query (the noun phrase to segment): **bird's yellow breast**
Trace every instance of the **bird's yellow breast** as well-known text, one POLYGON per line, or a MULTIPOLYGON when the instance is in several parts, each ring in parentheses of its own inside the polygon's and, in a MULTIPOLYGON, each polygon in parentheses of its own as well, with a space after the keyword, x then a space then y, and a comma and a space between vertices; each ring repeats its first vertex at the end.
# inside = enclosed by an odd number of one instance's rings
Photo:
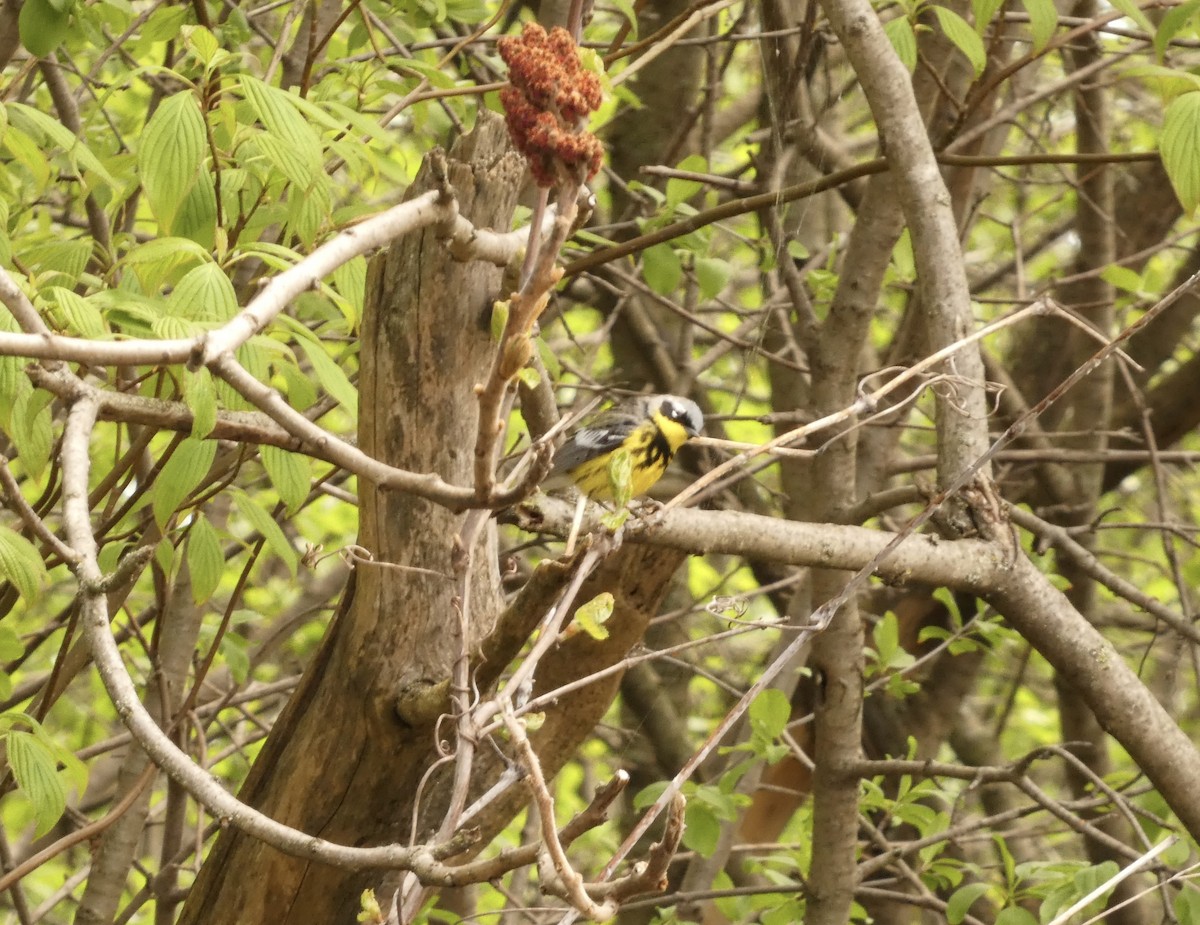
MULTIPOLYGON (((658 482, 677 449, 688 441, 689 434, 681 424, 655 413, 652 419, 642 423, 627 436, 619 448, 628 452, 630 460, 630 497, 636 497, 646 493, 658 482)), ((569 472, 580 491, 594 499, 610 501, 615 497, 609 467, 614 455, 610 452, 581 464, 569 472)))

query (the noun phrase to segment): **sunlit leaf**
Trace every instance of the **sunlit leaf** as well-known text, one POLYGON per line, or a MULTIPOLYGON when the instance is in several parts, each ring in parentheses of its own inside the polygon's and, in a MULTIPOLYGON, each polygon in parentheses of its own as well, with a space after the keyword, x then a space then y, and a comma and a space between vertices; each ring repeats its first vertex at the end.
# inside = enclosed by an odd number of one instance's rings
POLYGON ((1168 106, 1164 115, 1163 127, 1160 143, 1160 151, 1165 169, 1186 212, 1191 213, 1200 203, 1200 159, 1196 155, 1200 145, 1200 92, 1182 94, 1168 106))
POLYGON ((358 392, 340 367, 331 359, 322 346, 311 344, 306 341, 301 341, 300 345, 312 365, 318 380, 323 388, 328 392, 350 413, 357 416, 358 400, 358 392))
POLYGON ((751 724, 755 731, 768 739, 776 739, 782 734, 790 719, 791 709, 787 696, 780 690, 773 688, 768 688, 755 697, 748 709, 751 724))
POLYGON ((578 607, 574 615, 575 623, 585 632, 594 639, 603 640, 608 638, 609 633, 604 625, 612 615, 614 607, 614 596, 609 592, 602 592, 594 598, 578 607))
POLYGON ((188 437, 181 441, 171 456, 163 466, 153 486, 152 512, 158 525, 163 528, 174 513, 208 473, 215 457, 217 446, 215 442, 188 437))
POLYGON ((311 472, 307 457, 303 457, 271 445, 263 445, 260 450, 260 456, 270 478, 289 514, 294 514, 306 500, 310 490, 311 472))
POLYGON ((884 26, 884 30, 900 60, 911 73, 916 69, 918 49, 916 39, 912 24, 907 17, 900 16, 889 20, 884 26))
POLYGON ((23 536, 7 527, 0 525, 0 575, 11 584, 26 601, 36 601, 49 580, 47 571, 41 555, 35 546, 23 536))
POLYGON ((194 372, 184 371, 184 400, 193 414, 192 437, 203 438, 210 434, 216 423, 218 408, 216 390, 210 371, 206 368, 200 368, 194 372))
POLYGON ((32 734, 18 730, 11 730, 5 737, 9 765, 18 787, 33 807, 37 834, 42 836, 60 819, 66 807, 66 792, 57 770, 57 762, 52 752, 32 734))
POLYGON ((191 91, 181 91, 170 96, 158 106, 142 133, 138 156, 139 169, 143 187, 151 209, 166 233, 183 233, 175 229, 176 220, 198 180, 206 152, 205 128, 198 100, 191 91))
POLYGON ((238 509, 258 533, 262 535, 270 549, 283 560, 290 574, 294 577, 298 566, 298 555, 295 549, 287 539, 275 518, 245 492, 238 490, 233 493, 238 509))
POLYGON ((938 19, 939 25, 945 35, 970 61, 976 75, 981 74, 987 63, 986 51, 980 36, 960 15, 945 7, 933 6, 933 11, 938 19))
POLYGON ((1043 49, 1052 37, 1058 25, 1058 11, 1053 0, 1022 0, 1022 4, 1030 18, 1030 27, 1033 38, 1034 51, 1039 51, 1043 49))
POLYGON ((215 529, 204 515, 198 513, 189 528, 187 544, 187 562, 191 577, 192 594, 196 603, 203 603, 209 600, 219 584, 224 569, 225 561, 221 544, 215 529))
POLYGON ((647 284, 659 295, 670 295, 679 288, 683 272, 679 257, 670 244, 660 244, 649 248, 643 252, 643 275, 647 284))

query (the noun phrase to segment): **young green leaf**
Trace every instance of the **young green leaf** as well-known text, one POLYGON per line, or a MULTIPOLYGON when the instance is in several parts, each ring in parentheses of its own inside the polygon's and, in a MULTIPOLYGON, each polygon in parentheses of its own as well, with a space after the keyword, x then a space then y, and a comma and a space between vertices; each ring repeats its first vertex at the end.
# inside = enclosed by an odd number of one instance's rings
POLYGON ((61 311, 69 332, 78 336, 94 339, 101 339, 108 336, 109 331, 99 310, 95 305, 71 290, 63 287, 50 287, 47 294, 52 297, 61 311))
POLYGON ((64 785, 57 772, 57 763, 51 751, 32 734, 18 730, 11 730, 5 737, 9 764, 18 787, 33 807, 37 836, 43 835, 60 819, 66 807, 66 795, 64 785))
POLYGON ((609 592, 602 592, 594 598, 578 607, 574 615, 574 622, 592 638, 598 640, 608 639, 609 633, 604 625, 611 616, 614 608, 614 596, 609 592))
POLYGON ((932 8, 937 18, 941 29, 948 39, 965 55, 972 65, 976 76, 981 74, 987 63, 986 51, 980 36, 960 15, 945 7, 935 6, 932 8))
POLYGON ((224 569, 225 560, 221 544, 215 529, 203 514, 197 513, 194 522, 190 525, 187 542, 187 561, 190 573, 193 598, 198 605, 208 601, 218 586, 224 569))
POLYGON ((1034 51, 1041 51, 1051 39, 1058 25, 1058 11, 1053 0, 1022 0, 1022 4, 1030 18, 1030 27, 1033 38, 1034 51))
POLYGON ((1118 10, 1135 22, 1142 30, 1149 34, 1154 34, 1156 30, 1146 13, 1140 8, 1134 0, 1108 0, 1110 6, 1118 10))
POLYGON ((231 282, 223 270, 214 263, 206 262, 188 271, 180 281, 167 299, 166 310, 175 317, 204 322, 226 322, 238 311, 237 299, 231 282))
POLYGON ((237 490, 232 493, 238 509, 257 532, 261 534, 272 551, 282 559, 290 574, 294 577, 297 570, 299 557, 295 549, 286 537, 274 517, 253 499, 243 491, 237 490))
POLYGON ((260 148, 282 173, 302 190, 306 189, 320 171, 322 164, 320 139, 294 105, 291 95, 244 73, 239 79, 245 97, 254 109, 267 132, 257 138, 260 148))
POLYGON ((271 445, 262 445, 260 453, 263 464, 289 515, 294 514, 307 499, 310 489, 311 473, 307 456, 303 457, 271 445))
POLYGON ((750 705, 748 711, 752 729, 767 739, 774 740, 781 735, 790 719, 791 709, 787 696, 779 689, 769 688, 757 695, 750 705))
POLYGON ((694 270, 699 286, 701 299, 711 299, 718 295, 725 287, 732 275, 732 268, 727 260, 705 257, 695 259, 694 270))
POLYGON ((972 7, 975 31, 982 36, 993 18, 1003 5, 1005 0, 972 0, 972 7))
POLYGON ((210 434, 216 423, 218 409, 215 385, 209 370, 203 367, 193 372, 185 371, 183 398, 193 415, 191 434, 198 439, 202 439, 210 434))
POLYGON ((323 388, 339 402, 350 414, 357 416, 358 402, 358 392, 344 372, 330 357, 322 345, 301 340, 300 345, 312 365, 317 378, 323 388))
MULTIPOLYGON (((1156 55, 1160 62, 1164 59, 1167 47, 1172 40, 1192 19, 1200 8, 1200 0, 1188 0, 1190 1, 1171 8, 1164 13, 1157 30, 1151 28, 1147 30, 1154 33, 1154 44, 1156 55)), ((1115 4, 1113 5, 1124 12, 1124 8, 1115 4)))
POLYGON ((42 389, 20 389, 12 409, 11 420, 11 436, 17 449, 20 462, 27 472, 36 479, 40 477, 49 461, 53 441, 52 418, 49 406, 54 397, 42 389))
POLYGON ((63 41, 67 35, 71 17, 69 8, 61 10, 48 0, 26 0, 21 6, 18 18, 18 27, 22 43, 32 56, 40 58, 50 55, 63 41))
POLYGON ((625 509, 631 499, 632 485, 632 462, 629 452, 623 448, 618 448, 611 455, 608 465, 608 475, 610 486, 612 490, 615 507, 619 510, 625 509))
POLYGON ((30 541, 8 527, 0 526, 0 576, 7 580, 27 602, 36 601, 42 590, 49 583, 49 577, 43 560, 37 549, 30 541))
POLYGON ((175 228, 177 219, 198 179, 206 152, 205 127, 198 100, 191 91, 181 91, 165 99, 154 112, 142 133, 138 152, 139 170, 144 191, 151 210, 163 230, 168 233, 178 233, 175 228))
POLYGON ((162 468, 153 486, 152 513, 160 528, 165 526, 172 516, 210 470, 217 448, 215 441, 203 440, 189 437, 182 440, 162 468))
POLYGON ((946 917, 949 925, 957 925, 963 921, 973 904, 990 890, 989 884, 982 882, 974 882, 961 887, 951 894, 946 906, 946 917))
POLYGON ((1200 143, 1200 91, 1180 95, 1166 109, 1160 144, 1160 151, 1165 169, 1186 213, 1192 213, 1200 202, 1200 159, 1196 156, 1200 143))
POLYGON ((912 24, 906 16, 898 16, 885 23, 884 30, 900 60, 911 73, 915 71, 918 53, 916 38, 912 24))
POLYGON ((646 282, 652 290, 661 295, 669 295, 679 288, 682 277, 682 268, 679 257, 671 245, 666 243, 653 246, 643 252, 643 274, 646 282))

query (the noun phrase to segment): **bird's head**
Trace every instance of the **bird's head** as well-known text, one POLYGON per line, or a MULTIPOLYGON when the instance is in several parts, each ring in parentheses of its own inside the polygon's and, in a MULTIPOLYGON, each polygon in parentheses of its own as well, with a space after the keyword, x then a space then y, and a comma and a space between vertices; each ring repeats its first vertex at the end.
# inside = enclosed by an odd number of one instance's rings
POLYGON ((694 401, 683 397, 672 395, 663 395, 654 397, 652 407, 654 411, 669 420, 679 424, 686 430, 689 437, 698 435, 703 427, 704 420, 702 411, 694 401))

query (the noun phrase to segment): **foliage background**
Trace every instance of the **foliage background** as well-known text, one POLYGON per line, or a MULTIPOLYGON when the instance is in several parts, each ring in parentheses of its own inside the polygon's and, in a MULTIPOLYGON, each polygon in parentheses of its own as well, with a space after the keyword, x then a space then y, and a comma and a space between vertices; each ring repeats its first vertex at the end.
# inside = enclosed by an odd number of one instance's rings
MULTIPOLYGON (((603 657, 623 667, 612 705, 546 707, 546 721, 582 727, 579 749, 549 731, 539 745, 563 823, 621 768, 633 777, 611 820, 571 846, 572 865, 592 881, 668 780, 686 767, 687 829, 664 892, 625 902, 623 921, 1048 922, 1172 835, 1179 838, 1087 907, 1112 922, 1200 921, 1200 901, 1190 883, 1200 809, 1193 786, 1197 700, 1195 431, 1200 415, 1192 277, 1200 268, 1193 214, 1200 197, 1199 3, 997 2, 863 5, 661 1, 596 8, 584 31, 585 66, 605 72, 606 102, 590 123, 607 148, 590 219, 564 247, 565 281, 549 307, 504 440, 503 475, 562 410, 623 390, 686 393, 706 409, 708 439, 686 449, 658 494, 665 499, 741 451, 829 414, 845 413, 691 495, 708 520, 677 509, 626 542, 660 558, 610 560, 578 601, 646 579, 644 629, 603 657), (925 512, 939 541, 879 570, 888 580, 849 581, 881 547, 841 526, 865 526, 884 542, 925 512), (753 683, 779 670, 718 749, 692 769, 690 759, 753 683), (891 391, 873 392, 938 349, 998 320, 996 331, 891 391), (831 599, 842 606, 782 667, 776 659, 831 599), (1069 382, 1105 343, 1119 346, 1069 382)), ((0 858, 6 872, 33 858, 0 899, 17 921, 175 921, 221 825, 132 741, 93 667, 67 515, 65 423, 84 390, 98 402, 87 497, 114 635, 144 705, 192 760, 237 792, 306 667, 311 678, 358 536, 364 472, 299 439, 213 365, 104 351, 109 344, 196 339, 234 320, 271 278, 402 197, 429 151, 469 132, 506 78, 494 41, 526 19, 565 22, 566 11, 547 1, 536 11, 479 2, 266 4, 11 0, 0 6, 0 301, 0 430, 4 431, 0 679, 6 752, 0 858)), ((486 363, 438 381, 417 400, 380 386, 361 392, 363 314, 394 296, 421 303, 416 270, 386 275, 362 253, 340 264, 236 349, 236 362, 314 424, 353 442, 362 415, 405 405, 410 428, 444 479, 466 458, 444 422, 471 413, 486 363)), ((477 887, 425 894, 427 919, 561 920, 526 864, 477 887)), ((542 537, 506 523, 484 548, 497 608, 516 599, 536 562, 561 554, 561 514, 540 509, 542 537)), ((401 328, 487 349, 474 300, 453 316, 454 286, 399 315, 401 328)), ((539 838, 535 815, 515 805, 493 817, 482 855, 539 838)), ((403 580, 405 614, 434 614, 427 644, 455 622, 453 601, 403 580)), ((379 540, 449 555, 458 512, 442 526, 379 540)), ((432 726, 395 749, 424 769, 448 727, 432 726)), ((348 783, 344 801, 383 815, 378 789, 348 783)), ((332 765, 278 786, 302 804, 332 765)), ((397 881, 359 870, 352 885, 376 888, 385 908, 397 881)), ((446 249, 427 235, 411 266, 439 267, 446 249)), ((324 910, 289 904, 289 921, 331 920, 324 910)), ((527 187, 511 227, 524 227, 536 194, 527 187)), ((578 650, 606 630, 581 622, 578 650)), ((184 913, 237 921, 239 909, 184 913)), ((341 895, 337 921, 358 913, 341 895)))

